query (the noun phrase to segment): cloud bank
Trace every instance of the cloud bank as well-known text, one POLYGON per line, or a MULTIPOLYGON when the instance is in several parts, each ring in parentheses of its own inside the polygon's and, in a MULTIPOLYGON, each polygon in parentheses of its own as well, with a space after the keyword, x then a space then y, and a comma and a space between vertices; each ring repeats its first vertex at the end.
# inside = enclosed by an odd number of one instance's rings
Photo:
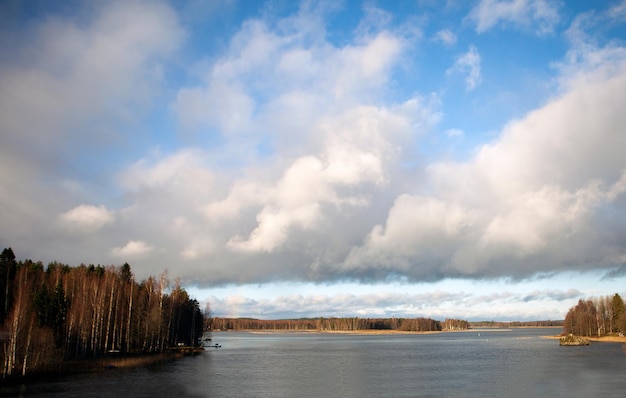
POLYGON ((526 294, 509 291, 482 294, 464 291, 450 292, 438 290, 415 294, 394 292, 378 293, 338 293, 329 295, 315 294, 299 294, 283 295, 270 299, 265 298, 253 299, 239 295, 232 295, 225 298, 210 297, 213 315, 220 317, 237 317, 243 314, 252 314, 261 319, 295 319, 313 316, 360 317, 430 317, 434 319, 459 318, 474 320, 496 319, 507 320, 538 320, 561 319, 562 315, 559 307, 561 303, 577 299, 583 294, 576 289, 560 290, 549 289, 547 290, 536 290, 526 294), (508 307, 508 313, 502 311, 503 302, 508 307))

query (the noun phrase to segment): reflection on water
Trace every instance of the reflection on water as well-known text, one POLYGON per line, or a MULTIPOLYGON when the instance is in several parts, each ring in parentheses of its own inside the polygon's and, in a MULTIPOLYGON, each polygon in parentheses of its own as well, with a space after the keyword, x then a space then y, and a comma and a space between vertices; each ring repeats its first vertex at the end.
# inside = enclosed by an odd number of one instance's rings
POLYGON ((539 336, 557 334, 560 330, 532 329, 518 329, 513 331, 449 333, 430 335, 376 335, 282 334, 216 333, 212 339, 223 347, 208 350, 201 355, 150 367, 109 371, 95 374, 75 375, 19 387, 0 389, 0 396, 49 397, 191 397, 376 397, 387 396, 400 397, 433 396, 459 397, 474 396, 546 396, 557 397, 622 396, 626 388, 626 357, 621 344, 596 343, 586 347, 560 347, 556 340, 544 339, 539 336))

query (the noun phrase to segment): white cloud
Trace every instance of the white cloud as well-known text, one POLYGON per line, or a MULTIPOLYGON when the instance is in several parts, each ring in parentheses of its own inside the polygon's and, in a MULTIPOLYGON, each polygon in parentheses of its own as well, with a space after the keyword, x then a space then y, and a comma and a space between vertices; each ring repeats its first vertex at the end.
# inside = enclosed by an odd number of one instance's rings
MULTIPOLYGON (((626 124, 621 106, 626 100, 626 55, 616 40, 602 47, 588 30, 599 22, 591 16, 576 19, 567 34, 573 49, 552 71, 563 84, 539 109, 507 124, 485 145, 463 149, 469 160, 437 159, 442 153, 452 156, 444 145, 473 145, 485 136, 463 134, 464 125, 445 131, 443 140, 437 124, 451 102, 464 101, 441 89, 445 82, 427 82, 437 94, 420 94, 423 63, 412 53, 417 35, 392 25, 389 14, 372 7, 355 31, 345 26, 340 36, 327 33, 323 14, 332 6, 304 2, 297 15, 249 20, 237 26, 238 32, 231 38, 219 38, 221 53, 197 54, 197 48, 181 48, 186 36, 175 10, 160 2, 113 2, 84 10, 75 18, 53 16, 33 23, 28 42, 17 45, 0 66, 0 162, 1 241, 17 241, 51 257, 75 263, 132 258, 138 278, 162 267, 199 285, 294 280, 335 281, 341 279, 383 280, 387 278, 433 280, 450 276, 491 277, 522 277, 565 267, 597 267, 623 260, 624 159, 625 136, 618 127, 626 124), (67 226, 99 234, 74 234, 67 226)), ((473 14, 481 32, 499 25, 547 30, 555 25, 554 3, 538 1, 481 2, 473 14), (490 19, 480 11, 490 4, 496 14, 490 19)), ((459 54, 447 75, 463 77, 468 91, 479 87, 488 57, 471 45, 466 53, 459 54)), ((452 45, 457 36, 444 29, 436 37, 452 45)))
POLYGON ((195 237, 186 247, 181 250, 180 255, 183 259, 190 260, 195 260, 199 259, 204 258, 214 253, 216 249, 215 244, 210 238, 201 238, 195 237))
POLYGON ((610 41, 604 45, 600 45, 596 36, 592 32, 599 27, 613 23, 614 16, 609 12, 596 13, 588 12, 576 16, 564 34, 570 43, 570 47, 562 61, 553 63, 553 67, 557 68, 561 75, 560 83, 566 90, 573 86, 584 83, 580 79, 586 80, 599 78, 604 79, 608 75, 621 73, 626 57, 626 49, 616 40, 610 41))
POLYGON ((413 276, 418 279, 431 275, 496 275, 504 273, 530 275, 535 272, 571 266, 574 261, 582 268, 588 260, 596 264, 612 264, 619 247, 613 248, 601 242, 604 236, 613 234, 597 223, 597 212, 622 211, 626 164, 622 152, 626 145, 626 136, 613 126, 626 125, 626 116, 619 105, 626 100, 626 68, 619 66, 620 74, 595 73, 593 78, 577 79, 575 87, 522 119, 509 123, 496 141, 482 146, 474 158, 465 163, 443 162, 432 164, 429 169, 430 195, 401 195, 390 210, 386 223, 373 228, 361 247, 354 249, 344 264, 345 269, 356 270, 364 275, 379 273, 381 269, 413 276))
POLYGON ((553 32, 554 26, 560 21, 558 2, 547 0, 481 0, 479 4, 471 11, 468 17, 476 23, 476 32, 481 33, 486 31, 501 23, 524 27, 528 29, 535 29, 536 34, 540 35, 553 32))
POLYGON ((481 71, 481 58, 475 46, 470 46, 468 52, 458 56, 454 64, 446 73, 449 75, 460 73, 466 75, 465 80, 467 90, 473 90, 482 82, 481 71))
POLYGON ((160 189, 167 187, 168 195, 173 195, 184 197, 193 202, 195 198, 201 197, 209 192, 215 180, 213 174, 208 168, 205 160, 208 155, 200 150, 184 148, 168 156, 163 157, 158 154, 154 155, 157 160, 145 158, 138 161, 122 173, 119 178, 121 185, 129 192, 145 190, 160 189))
POLYGON ((82 204, 60 215, 61 220, 67 225, 82 230, 88 230, 92 231, 114 222, 115 217, 114 212, 102 206, 95 206, 82 204))
POLYGON ((443 29, 445 30, 441 30, 436 33, 435 38, 440 41, 447 45, 452 45, 456 44, 457 40, 457 36, 451 31, 448 29, 443 29))
POLYGON ((448 262, 456 247, 462 244, 466 230, 474 224, 475 216, 471 210, 454 203, 447 203, 438 199, 404 194, 399 197, 390 210, 384 227, 380 225, 374 227, 367 237, 363 246, 352 250, 346 259, 344 267, 366 276, 373 267, 376 273, 381 269, 386 271, 412 275, 418 279, 439 273, 441 264, 448 262))
POLYGON ((238 180, 233 182, 229 193, 224 199, 213 201, 203 206, 201 210, 210 222, 220 223, 223 219, 234 219, 240 216, 240 212, 248 208, 258 206, 270 200, 271 190, 260 182, 252 180, 238 180))
MULTIPOLYGON (((307 118, 316 113, 323 115, 331 109, 339 110, 372 97, 375 91, 383 88, 405 45, 405 38, 385 30, 371 32, 357 43, 336 47, 308 35, 321 30, 308 27, 309 31, 303 31, 288 18, 280 25, 286 27, 280 34, 270 30, 265 21, 255 20, 246 22, 239 33, 232 39, 227 55, 202 72, 205 81, 204 85, 180 89, 174 107, 181 125, 199 130, 213 126, 222 134, 235 134, 252 138, 267 132, 258 132, 257 122, 271 123, 271 127, 288 127, 287 131, 278 130, 276 134, 283 134, 286 142, 290 142, 294 126, 306 133, 307 118), (291 123, 283 120, 286 113, 305 120, 296 119, 291 123), (255 97, 265 98, 264 104, 256 104, 255 97)), ((316 19, 312 18, 307 25, 314 23, 316 19)))
POLYGON ((370 30, 356 42, 339 47, 306 35, 316 30, 308 19, 306 31, 298 30, 300 25, 287 23, 289 19, 280 22, 281 29, 274 31, 262 20, 247 22, 231 42, 224 57, 198 65, 196 70, 203 79, 199 85, 180 89, 172 106, 181 125, 194 129, 199 138, 206 134, 223 134, 225 145, 206 150, 182 149, 170 154, 158 152, 134 163, 120 174, 119 180, 130 204, 121 213, 120 227, 127 226, 126 236, 142 236, 154 246, 167 248, 159 252, 159 262, 184 263, 186 268, 177 273, 183 277, 201 272, 207 280, 251 280, 255 278, 301 278, 305 275, 324 278, 324 263, 337 260, 347 250, 344 239, 363 232, 373 195, 389 181, 388 167, 399 161, 403 143, 413 134, 424 131, 438 119, 436 98, 412 98, 400 104, 383 106, 376 103, 404 51, 405 39, 392 32, 370 30), (236 88, 254 104, 242 115, 219 106, 229 106, 215 87, 236 88), (272 158, 265 158, 254 146, 266 137, 272 141, 272 158), (356 213, 364 214, 364 220, 335 227, 337 219, 350 220, 356 213), (259 259, 254 267, 246 266, 245 258, 259 259), (301 260, 289 260, 292 266, 284 267, 284 258, 293 258, 304 256, 301 260), (229 169, 232 163, 245 166, 235 172, 229 169), (261 43, 266 52, 258 51, 255 43, 261 43), (316 242, 320 237, 334 248, 316 242), (231 116, 236 124, 222 122, 231 116), (318 258, 322 251, 327 259, 318 258))
POLYGON ((115 256, 120 258, 129 257, 135 257, 144 255, 154 250, 154 247, 141 240, 130 240, 126 245, 118 247, 114 247, 111 251, 115 256))
POLYGON ((282 295, 272 298, 250 298, 241 294, 222 297, 211 296, 209 300, 214 315, 221 317, 236 317, 242 314, 262 319, 285 319, 305 317, 430 317, 441 320, 446 318, 481 319, 493 319, 514 320, 551 318, 560 320, 564 315, 561 308, 583 296, 581 291, 574 289, 565 290, 553 289, 546 289, 527 291, 506 290, 495 293, 481 291, 469 292, 462 290, 451 291, 435 289, 418 293, 406 293, 407 288, 402 288, 395 292, 386 292, 378 291, 374 288, 372 293, 354 293, 349 291, 345 293, 299 293, 282 295), (503 307, 511 311, 506 313, 503 307))
MULTIPOLYGON (((335 209, 366 206, 369 202, 368 194, 360 193, 372 186, 380 186, 386 182, 385 167, 400 150, 388 141, 392 137, 408 134, 411 127, 411 120, 398 112, 416 107, 415 103, 409 102, 395 110, 378 109, 371 107, 358 107, 336 117, 328 118, 321 123, 318 132, 326 141, 321 153, 317 156, 309 155, 295 159, 288 167, 276 185, 259 189, 260 198, 264 198, 263 208, 256 216, 258 224, 247 239, 237 236, 230 240, 229 244, 233 249, 271 252, 285 244, 292 227, 309 230, 324 222, 328 215, 322 209, 329 204, 335 209)), ((233 204, 222 201, 207 206, 212 213, 221 208, 230 214, 244 202, 254 204, 230 192, 229 197, 233 204)), ((239 184, 233 188, 238 192, 242 192, 239 184)), ((243 192, 243 198, 251 196, 243 192)))
POLYGON ((581 224, 589 214, 600 203, 600 196, 607 196, 600 192, 594 184, 572 193, 563 191, 556 187, 542 187, 539 191, 525 193, 510 200, 514 200, 503 214, 496 215, 486 227, 480 241, 481 246, 502 245, 509 248, 515 253, 522 255, 530 254, 545 248, 555 239, 562 237, 566 238, 578 232, 582 226, 581 224))
MULTIPOLYGON (((377 186, 386 182, 385 167, 400 150, 393 141, 409 134, 411 123, 426 125, 431 121, 419 119, 429 114, 426 106, 415 99, 393 108, 356 105, 377 97, 387 81, 403 49, 404 41, 401 37, 368 22, 359 29, 359 42, 339 48, 308 36, 309 32, 319 32, 320 28, 312 28, 315 18, 309 20, 305 32, 289 18, 281 22, 281 34, 270 30, 264 21, 256 20, 247 22, 231 43, 226 57, 214 63, 206 72, 206 85, 180 90, 175 106, 181 123, 211 123, 212 113, 246 122, 234 130, 237 134, 250 136, 254 130, 254 139, 270 130, 281 153, 294 153, 299 155, 280 160, 279 166, 264 176, 252 173, 230 184, 230 190, 219 199, 209 199, 201 210, 210 222, 231 224, 240 219, 239 225, 250 226, 249 216, 254 215, 254 227, 247 232, 237 232, 227 240, 228 247, 236 251, 273 253, 286 246, 294 232, 312 231, 320 228, 331 214, 339 209, 365 206, 369 199, 364 193, 368 186, 377 186), (211 91, 216 84, 245 88, 241 94, 252 98, 262 86, 265 103, 242 116, 222 109, 215 111, 210 102, 223 102, 222 97, 211 91)), ((237 106, 238 110, 251 108, 237 106)))

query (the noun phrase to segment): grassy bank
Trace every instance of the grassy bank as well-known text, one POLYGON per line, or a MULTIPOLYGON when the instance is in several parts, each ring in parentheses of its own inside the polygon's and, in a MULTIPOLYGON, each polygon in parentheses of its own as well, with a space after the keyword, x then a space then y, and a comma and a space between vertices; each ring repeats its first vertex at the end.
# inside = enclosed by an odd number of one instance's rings
MULTIPOLYGON (((626 344, 626 336, 604 336, 600 337, 584 337, 590 341, 599 342, 622 343, 626 344)), ((561 335, 556 335, 552 336, 541 336, 542 338, 555 339, 559 339, 563 336, 561 335)))
POLYGON ((588 340, 592 341, 601 342, 611 342, 622 343, 626 343, 626 336, 603 336, 601 337, 588 337, 588 340))

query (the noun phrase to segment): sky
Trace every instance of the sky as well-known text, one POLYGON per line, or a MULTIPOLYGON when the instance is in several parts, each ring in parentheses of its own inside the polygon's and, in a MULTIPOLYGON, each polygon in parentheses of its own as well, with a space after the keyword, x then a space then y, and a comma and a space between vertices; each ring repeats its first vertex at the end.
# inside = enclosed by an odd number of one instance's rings
POLYGON ((265 319, 325 316, 460 318, 474 320, 562 319, 578 299, 626 292, 626 1, 538 0, 267 1, 220 0, 60 2, 11 0, 0 3, 0 246, 12 248, 18 258, 70 264, 130 265, 137 280, 167 272, 217 316, 241 316, 265 319))

